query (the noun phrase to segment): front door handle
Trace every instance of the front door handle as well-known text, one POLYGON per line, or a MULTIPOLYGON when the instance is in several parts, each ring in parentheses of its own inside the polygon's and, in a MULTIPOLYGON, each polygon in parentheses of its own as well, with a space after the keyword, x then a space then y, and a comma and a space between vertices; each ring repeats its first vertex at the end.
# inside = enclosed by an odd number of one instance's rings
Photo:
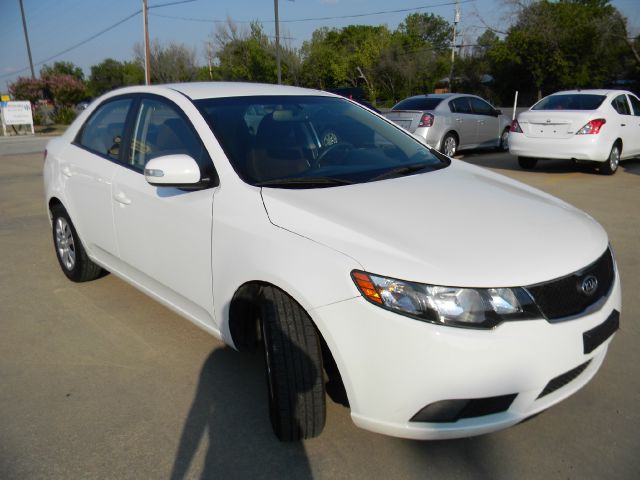
POLYGON ((114 197, 113 196, 114 200, 124 205, 129 205, 131 204, 131 200, 123 193, 125 192, 118 192, 114 197))
POLYGON ((626 124, 622 123, 621 125, 622 127, 626 126, 626 124))

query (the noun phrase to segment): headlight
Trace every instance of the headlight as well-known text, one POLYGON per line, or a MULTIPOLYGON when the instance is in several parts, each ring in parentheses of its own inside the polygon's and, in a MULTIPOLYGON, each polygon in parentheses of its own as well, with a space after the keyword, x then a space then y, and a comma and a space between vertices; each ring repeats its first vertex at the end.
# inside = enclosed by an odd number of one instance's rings
POLYGON ((418 319, 438 324, 469 328, 490 329, 504 321, 544 318, 528 293, 522 288, 462 288, 437 286, 404 281, 353 270, 352 278, 365 298, 378 306, 418 319))

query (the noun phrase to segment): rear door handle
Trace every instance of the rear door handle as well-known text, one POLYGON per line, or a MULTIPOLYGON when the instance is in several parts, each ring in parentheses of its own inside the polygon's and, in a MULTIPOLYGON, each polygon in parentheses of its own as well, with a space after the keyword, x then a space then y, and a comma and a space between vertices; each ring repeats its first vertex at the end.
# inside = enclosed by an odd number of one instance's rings
POLYGON ((125 192, 118 192, 114 197, 113 196, 114 200, 124 205, 129 205, 131 204, 131 200, 123 193, 125 192))
POLYGON ((626 124, 622 123, 621 125, 622 127, 626 126, 626 124))

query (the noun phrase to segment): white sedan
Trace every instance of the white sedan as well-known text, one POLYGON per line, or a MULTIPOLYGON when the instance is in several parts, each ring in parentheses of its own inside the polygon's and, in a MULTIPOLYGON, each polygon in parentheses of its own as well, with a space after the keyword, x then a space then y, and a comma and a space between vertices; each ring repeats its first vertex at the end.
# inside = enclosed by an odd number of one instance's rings
POLYGON ((511 154, 518 156, 519 165, 525 169, 533 169, 539 159, 564 159, 592 163, 602 174, 611 175, 617 170, 620 161, 640 155, 640 99, 630 92, 617 90, 574 90, 555 93, 542 99, 525 112, 520 113, 512 125, 509 135, 509 150, 511 154))
POLYGON ((486 433, 513 425, 559 402, 585 385, 601 367, 613 334, 618 329, 621 300, 619 276, 605 230, 589 216, 543 192, 431 150, 400 127, 352 101, 325 92, 282 86, 230 83, 198 83, 129 88, 113 91, 93 102, 61 136, 48 144, 44 166, 44 185, 55 250, 62 272, 73 282, 95 280, 110 271, 238 350, 264 349, 271 423, 281 441, 318 436, 325 423, 325 393, 350 407, 352 419, 358 426, 385 434, 418 439, 452 438, 486 433), (331 128, 341 141, 324 145, 321 133, 331 128))

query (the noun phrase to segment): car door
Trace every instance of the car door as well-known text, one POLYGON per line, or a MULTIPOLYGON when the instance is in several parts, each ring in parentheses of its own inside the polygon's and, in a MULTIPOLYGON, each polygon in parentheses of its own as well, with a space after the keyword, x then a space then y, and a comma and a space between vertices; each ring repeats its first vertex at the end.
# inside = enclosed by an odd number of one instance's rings
POLYGON ((117 245, 113 228, 112 181, 122 154, 121 144, 132 103, 132 97, 115 97, 98 106, 88 119, 60 161, 62 175, 65 179, 65 193, 66 207, 86 248, 97 258, 104 261, 117 257, 117 245))
POLYGON ((498 116, 495 109, 488 102, 476 97, 470 97, 470 101, 476 122, 476 129, 475 142, 478 147, 493 147, 498 145, 500 134, 500 128, 498 116))
POLYGON ((626 94, 629 100, 633 111, 633 118, 629 118, 629 122, 628 125, 632 132, 632 137, 635 141, 635 144, 632 144, 629 149, 629 153, 635 155, 640 155, 640 100, 635 95, 631 94, 626 94))
POLYGON ((140 98, 130 132, 125 140, 128 144, 126 165, 118 170, 113 180, 114 223, 122 272, 145 290, 159 297, 196 322, 211 326, 213 305, 211 261, 212 233, 212 204, 216 188, 192 190, 151 186, 144 178, 144 166, 150 159, 171 154, 186 154, 194 158, 201 168, 201 176, 214 178, 213 165, 196 131, 180 108, 163 97, 145 95, 140 98))
POLYGON ((612 105, 616 113, 613 128, 619 132, 618 135, 622 140, 623 145, 622 149, 621 158, 627 158, 636 154, 640 149, 640 139, 637 135, 638 131, 634 129, 634 125, 637 119, 632 114, 631 108, 625 94, 619 94, 612 101, 612 105))
POLYGON ((452 112, 453 118, 453 124, 452 126, 458 134, 459 138, 459 143, 458 150, 471 147, 475 145, 476 129, 476 120, 475 120, 469 99, 470 97, 465 96, 455 98, 449 102, 449 106, 452 112))

